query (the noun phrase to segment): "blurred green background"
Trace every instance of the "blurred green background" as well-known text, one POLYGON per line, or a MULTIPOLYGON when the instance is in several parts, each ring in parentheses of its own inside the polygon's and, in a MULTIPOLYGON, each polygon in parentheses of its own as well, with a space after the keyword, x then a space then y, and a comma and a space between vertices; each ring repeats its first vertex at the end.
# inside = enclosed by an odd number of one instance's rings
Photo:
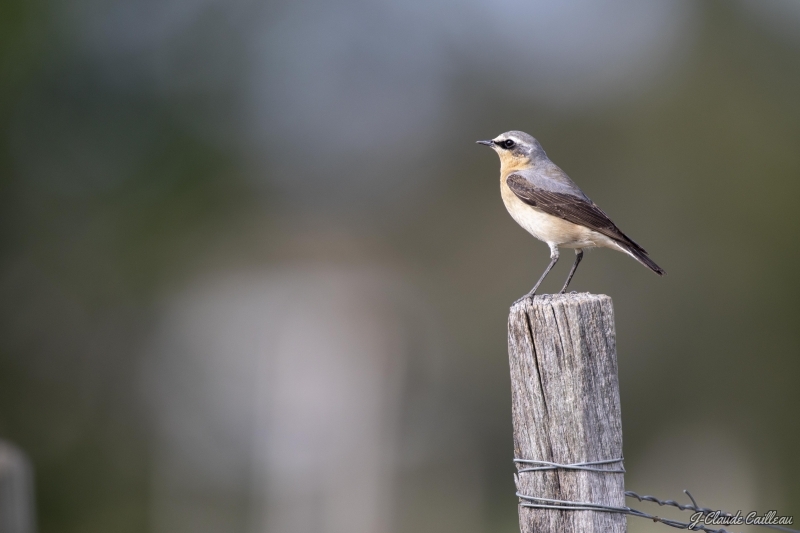
MULTIPOLYGON (((35 469, 38 528, 40 532, 237 531, 461 532, 516 531, 505 321, 510 303, 530 289, 548 262, 548 250, 512 222, 499 199, 497 157, 473 142, 516 128, 537 136, 552 159, 669 273, 661 280, 624 255, 601 250, 587 255, 570 289, 610 294, 615 302, 628 488, 680 500, 686 487, 706 506, 800 515, 800 319, 797 235, 800 216, 800 5, 791 0, 679 2, 466 2, 223 2, 211 0, 45 2, 5 0, 0 9, 0 435, 27 451, 35 469), (291 433, 294 414, 332 422, 324 435, 291 433), (360 466, 352 498, 334 465, 340 456, 360 466), (284 480, 282 445, 296 451, 297 487, 284 480), (256 376, 236 401, 212 394, 218 379, 237 395, 239 378, 256 376), (360 327, 376 336, 357 350, 346 339, 363 339, 360 327), (206 434, 235 444, 203 447, 206 434), (306 347, 304 327, 324 332, 306 347), (326 357, 330 337, 340 339, 336 356, 326 357), (366 446, 351 458, 349 437, 366 446), (210 422, 188 427, 202 411, 210 422), (357 495, 368 486, 375 502, 357 495)), ((572 258, 555 267, 543 290, 558 291, 572 258)), ((666 530, 630 519, 630 531, 666 530)))

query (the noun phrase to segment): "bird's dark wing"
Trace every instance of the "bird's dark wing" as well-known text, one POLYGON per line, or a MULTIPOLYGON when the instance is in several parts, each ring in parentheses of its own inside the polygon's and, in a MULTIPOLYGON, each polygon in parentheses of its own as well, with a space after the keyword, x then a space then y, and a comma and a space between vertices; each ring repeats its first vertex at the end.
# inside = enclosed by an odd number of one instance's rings
POLYGON ((558 217, 574 224, 581 225, 598 232, 614 240, 625 244, 644 253, 644 249, 622 232, 599 207, 587 198, 563 192, 552 192, 536 186, 523 176, 518 174, 511 174, 505 179, 508 186, 520 200, 548 214, 558 217))

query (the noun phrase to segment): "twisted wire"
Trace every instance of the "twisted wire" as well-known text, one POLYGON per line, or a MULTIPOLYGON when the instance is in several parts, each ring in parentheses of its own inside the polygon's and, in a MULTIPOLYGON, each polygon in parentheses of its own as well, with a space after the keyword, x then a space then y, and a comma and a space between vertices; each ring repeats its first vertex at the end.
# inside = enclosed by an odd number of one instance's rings
MULTIPOLYGON (((527 495, 517 492, 517 497, 524 501, 519 506, 531 508, 565 510, 573 511, 582 510, 619 513, 648 519, 674 528, 685 529, 707 533, 733 533, 723 528, 715 529, 699 524, 693 525, 689 523, 657 516, 626 506, 620 507, 588 502, 578 502, 537 497, 527 495)), ((521 459, 514 458, 514 462, 518 465, 534 465, 530 467, 518 470, 517 474, 526 472, 560 470, 581 470, 604 473, 625 473, 624 467, 613 469, 599 468, 599 465, 605 465, 622 462, 623 458, 597 461, 566 464, 535 460, 521 459)), ((641 502, 651 502, 663 506, 675 507, 681 511, 689 510, 707 515, 715 512, 724 517, 734 517, 731 513, 713 510, 709 508, 699 506, 690 492, 684 489, 684 493, 691 499, 691 504, 681 504, 673 500, 662 500, 650 495, 640 495, 630 490, 624 493, 626 497, 636 499, 641 502)), ((771 524, 749 524, 790 533, 800 533, 800 531, 771 524)))
POLYGON ((518 473, 537 471, 544 471, 561 469, 564 470, 579 470, 608 473, 625 473, 624 466, 617 469, 611 469, 599 468, 598 465, 603 465, 624 462, 622 457, 614 459, 566 464, 562 464, 546 461, 522 459, 513 459, 516 464, 530 464, 535 466, 518 470, 518 473))

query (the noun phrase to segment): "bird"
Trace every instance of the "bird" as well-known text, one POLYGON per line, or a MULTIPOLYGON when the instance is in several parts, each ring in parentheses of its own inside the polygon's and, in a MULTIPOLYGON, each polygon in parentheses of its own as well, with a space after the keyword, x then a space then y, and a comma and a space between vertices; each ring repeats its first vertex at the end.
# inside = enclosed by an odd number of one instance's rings
POLYGON ((521 131, 509 131, 489 140, 481 140, 476 143, 491 147, 498 155, 501 163, 500 176, 501 196, 505 206, 512 218, 529 233, 549 246, 551 261, 533 288, 523 298, 533 298, 542 282, 559 259, 559 248, 573 248, 577 255, 560 294, 565 293, 583 257, 583 250, 598 247, 610 248, 627 254, 660 276, 666 275, 665 271, 654 262, 643 248, 620 230, 604 211, 597 206, 568 176, 565 172, 549 159, 541 145, 533 136, 521 131))

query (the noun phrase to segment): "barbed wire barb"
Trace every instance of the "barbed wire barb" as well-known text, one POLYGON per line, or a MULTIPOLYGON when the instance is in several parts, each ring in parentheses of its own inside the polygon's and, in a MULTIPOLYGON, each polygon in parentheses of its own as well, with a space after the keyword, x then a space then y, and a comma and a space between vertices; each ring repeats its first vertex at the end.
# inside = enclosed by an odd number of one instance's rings
MULTIPOLYGON (((692 503, 691 505, 682 505, 672 500, 662 500, 650 495, 641 496, 632 491, 626 491, 625 496, 644 501, 656 503, 660 506, 670 506, 675 507, 682 511, 689 510, 702 513, 706 515, 713 513, 719 513, 720 516, 729 517, 736 516, 731 513, 720 510, 715 510, 705 507, 700 507, 695 499, 689 491, 684 489, 684 493, 688 496, 692 503)), ((745 524, 748 525, 757 526, 790 533, 800 533, 798 530, 770 524, 745 524)), ((715 530, 701 529, 698 527, 692 530, 713 531, 715 530)), ((717 530, 720 533, 730 533, 723 529, 717 530)), ((691 529, 687 526, 686 529, 691 529)))
MULTIPOLYGON (((645 518, 674 528, 709 533, 734 533, 723 528, 717 529, 710 528, 694 519, 689 523, 657 516, 631 507, 619 507, 589 502, 581 502, 551 499, 531 496, 516 492, 517 497, 522 501, 519 506, 533 508, 579 511, 584 510, 619 513, 645 518)), ((617 474, 626 472, 622 466, 608 468, 600 466, 623 462, 623 458, 568 464, 562 464, 546 461, 514 458, 514 462, 518 465, 532 465, 521 469, 514 474, 515 482, 519 483, 518 474, 552 470, 588 470, 594 472, 608 474, 617 474)), ((727 518, 734 518, 736 515, 723 511, 700 506, 695 498, 688 490, 683 490, 692 503, 682 504, 674 500, 663 500, 651 495, 640 495, 632 491, 625 491, 624 496, 643 502, 650 502, 663 506, 674 507, 681 511, 692 511, 707 516, 712 514, 727 518)), ((747 525, 758 526, 788 533, 800 533, 800 531, 773 524, 745 523, 747 525)))

